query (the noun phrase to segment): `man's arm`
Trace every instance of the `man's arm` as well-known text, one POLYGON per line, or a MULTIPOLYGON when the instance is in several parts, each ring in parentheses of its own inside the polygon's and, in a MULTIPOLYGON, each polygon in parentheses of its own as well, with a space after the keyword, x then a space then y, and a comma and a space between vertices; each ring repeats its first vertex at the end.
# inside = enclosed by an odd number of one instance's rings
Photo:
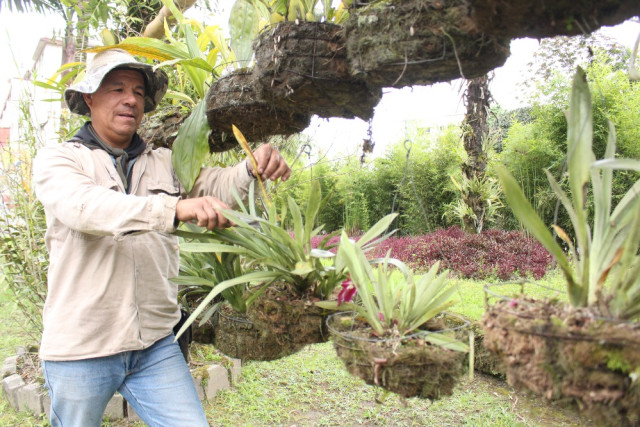
POLYGON ((202 170, 188 198, 179 201, 176 207, 176 220, 181 221, 196 221, 198 225, 208 229, 217 228, 223 228, 229 226, 227 219, 218 211, 236 205, 232 190, 233 187, 241 198, 246 198, 252 178, 259 174, 263 180, 275 180, 281 178, 284 182, 290 177, 291 171, 285 160, 276 149, 269 144, 263 144, 255 150, 254 155, 257 165, 257 171, 248 159, 232 168, 207 168, 202 170))
POLYGON ((83 147, 77 147, 69 144, 55 147, 46 147, 40 150, 34 161, 34 179, 36 195, 48 212, 68 227, 81 232, 99 235, 116 235, 134 231, 153 231, 172 232, 174 228, 174 221, 179 194, 174 196, 165 194, 151 195, 147 197, 128 195, 110 188, 102 183, 97 183, 92 174, 84 170, 95 167, 89 151, 83 147))

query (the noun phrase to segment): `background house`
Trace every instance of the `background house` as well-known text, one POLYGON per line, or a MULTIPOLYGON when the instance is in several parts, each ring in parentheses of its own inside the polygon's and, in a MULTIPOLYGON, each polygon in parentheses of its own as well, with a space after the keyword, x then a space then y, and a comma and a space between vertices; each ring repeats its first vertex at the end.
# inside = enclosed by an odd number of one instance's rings
POLYGON ((57 141, 57 134, 60 124, 60 119, 62 112, 62 105, 60 101, 49 102, 46 100, 61 98, 58 92, 33 85, 35 80, 45 80, 53 75, 61 65, 62 51, 62 44, 61 40, 41 38, 38 42, 32 57, 33 63, 20 77, 13 77, 4 82, 0 82, 0 148, 8 143, 18 143, 32 130, 23 123, 28 116, 33 124, 33 130, 37 133, 35 137, 42 143, 47 144, 57 141))

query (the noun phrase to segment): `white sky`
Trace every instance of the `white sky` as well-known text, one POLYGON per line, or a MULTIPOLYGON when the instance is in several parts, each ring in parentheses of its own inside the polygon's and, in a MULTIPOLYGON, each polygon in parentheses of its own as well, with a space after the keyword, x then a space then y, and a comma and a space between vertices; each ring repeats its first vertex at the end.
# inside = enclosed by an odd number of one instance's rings
MULTIPOLYGON (((402 139, 408 122, 417 121, 425 124, 460 123, 464 114, 461 80, 453 82, 399 89, 384 89, 382 101, 377 105, 372 123, 373 140, 376 144, 373 155, 381 155, 388 146, 402 139)), ((31 67, 38 40, 42 37, 52 37, 62 31, 63 25, 62 19, 56 15, 19 14, 8 12, 4 7, 0 13, 0 56, 3 60, 0 69, 0 102, 4 99, 9 78, 21 76, 31 67)), ((323 149, 330 150, 331 157, 358 153, 362 141, 367 135, 368 124, 360 119, 321 119, 314 116, 310 127, 303 132, 312 138, 323 149)), ((538 41, 530 39, 512 40, 511 55, 504 66, 496 69, 490 88, 493 97, 499 104, 508 109, 520 106, 518 82, 522 80, 522 73, 538 45, 538 41)), ((628 21, 615 27, 606 27, 601 30, 631 49, 640 32, 640 23, 628 21)))

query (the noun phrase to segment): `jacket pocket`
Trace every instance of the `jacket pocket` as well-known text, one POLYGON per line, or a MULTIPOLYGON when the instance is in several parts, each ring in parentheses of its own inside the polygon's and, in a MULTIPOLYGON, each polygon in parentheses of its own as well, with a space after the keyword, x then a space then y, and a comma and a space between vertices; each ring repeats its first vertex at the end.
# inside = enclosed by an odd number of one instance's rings
POLYGON ((180 191, 178 187, 172 182, 168 181, 160 181, 156 182, 152 182, 147 185, 147 191, 151 194, 164 194, 176 197, 180 195, 180 191))

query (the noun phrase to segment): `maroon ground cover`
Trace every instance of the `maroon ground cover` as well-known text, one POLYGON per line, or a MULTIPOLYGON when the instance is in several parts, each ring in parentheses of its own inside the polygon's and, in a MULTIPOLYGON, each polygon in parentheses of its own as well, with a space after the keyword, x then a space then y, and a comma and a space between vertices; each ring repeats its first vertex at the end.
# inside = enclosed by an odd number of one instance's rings
MULTIPOLYGON (((378 246, 372 256, 384 256, 390 248, 391 256, 405 262, 415 269, 425 270, 437 261, 441 261, 441 269, 448 269, 457 276, 464 278, 480 279, 496 277, 502 280, 516 279, 522 277, 541 278, 551 268, 552 260, 551 256, 538 242, 519 231, 487 230, 479 234, 466 233, 458 227, 451 227, 420 236, 390 237, 378 246)), ((323 237, 319 236, 311 241, 315 248, 323 237)), ((338 238, 334 237, 331 241, 337 243, 338 238)))

